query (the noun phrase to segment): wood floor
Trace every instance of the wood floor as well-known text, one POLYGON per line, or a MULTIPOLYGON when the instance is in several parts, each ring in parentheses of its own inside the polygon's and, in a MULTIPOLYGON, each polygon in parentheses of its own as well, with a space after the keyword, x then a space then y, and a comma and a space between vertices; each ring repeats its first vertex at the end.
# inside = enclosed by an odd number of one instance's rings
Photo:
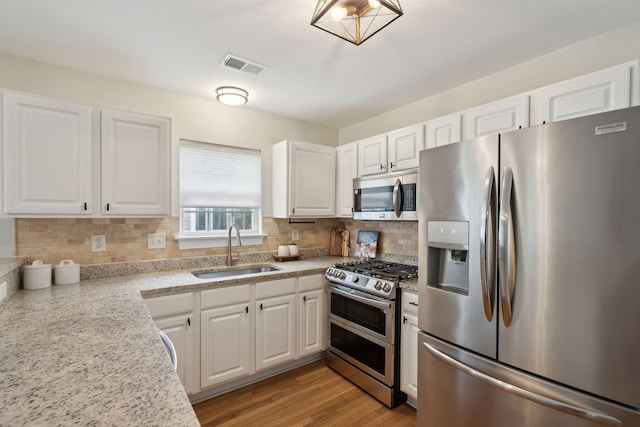
POLYGON ((344 378, 327 367, 324 359, 308 365, 195 405, 194 409, 202 426, 375 426, 416 426, 416 411, 406 404, 402 404, 393 409, 389 409, 344 378))

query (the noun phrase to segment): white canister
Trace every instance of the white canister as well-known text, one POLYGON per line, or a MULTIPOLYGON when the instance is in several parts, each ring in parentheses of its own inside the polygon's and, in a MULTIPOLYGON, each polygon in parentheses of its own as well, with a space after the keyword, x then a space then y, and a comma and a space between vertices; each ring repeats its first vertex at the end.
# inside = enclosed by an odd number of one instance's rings
POLYGON ((290 255, 289 250, 289 246, 285 245, 280 245, 278 248, 278 256, 288 256, 290 255))
POLYGON ((32 290, 50 287, 52 281, 51 274, 51 264, 44 264, 42 260, 36 260, 30 265, 24 266, 23 284, 24 290, 32 290))
POLYGON ((55 285, 63 285, 77 283, 80 281, 80 265, 73 262, 73 260, 62 260, 59 264, 55 266, 54 275, 54 281, 55 285))
POLYGON ((292 256, 297 256, 298 254, 298 245, 296 244, 290 244, 289 246, 288 244, 289 254, 292 256))

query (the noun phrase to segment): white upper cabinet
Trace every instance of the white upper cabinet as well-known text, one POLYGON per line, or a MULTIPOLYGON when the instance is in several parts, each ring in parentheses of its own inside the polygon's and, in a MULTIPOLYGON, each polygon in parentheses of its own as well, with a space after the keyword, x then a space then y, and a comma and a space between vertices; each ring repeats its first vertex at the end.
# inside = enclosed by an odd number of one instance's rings
POLYGON ((441 117, 427 121, 425 125, 425 142, 426 148, 432 148, 458 142, 461 140, 461 113, 456 113, 450 115, 441 117))
POLYGON ((358 142, 358 175, 362 176, 386 172, 388 171, 387 164, 387 135, 379 135, 358 142))
POLYGON ((628 63, 541 88, 531 93, 531 124, 536 125, 619 109, 629 107, 631 100, 631 71, 634 63, 628 63))
POLYGON ((392 172, 405 169, 416 168, 419 166, 419 152, 425 148, 424 128, 423 124, 418 124, 389 133, 389 148, 388 152, 389 166, 388 170, 392 172))
POLYGON ((335 216, 336 166, 336 151, 334 147, 295 141, 286 140, 273 145, 273 192, 273 217, 278 218, 301 217, 331 217, 335 216))
POLYGON ((102 213, 108 215, 144 215, 155 216, 170 215, 170 170, 171 142, 170 119, 127 112, 103 110, 101 128, 102 156, 102 213))
POLYGON ((92 213, 91 107, 63 102, 39 96, 3 90, 2 98, 4 130, 3 139, 3 150, 4 190, 5 196, 4 213, 14 215, 27 214, 83 215, 92 213))
POLYGON ((353 217, 353 179, 358 177, 358 147, 357 143, 351 143, 336 147, 337 159, 336 199, 336 216, 341 217, 353 217))
POLYGON ((529 95, 520 95, 483 105, 464 111, 463 116, 463 129, 462 136, 464 140, 490 134, 528 127, 529 125, 529 95))

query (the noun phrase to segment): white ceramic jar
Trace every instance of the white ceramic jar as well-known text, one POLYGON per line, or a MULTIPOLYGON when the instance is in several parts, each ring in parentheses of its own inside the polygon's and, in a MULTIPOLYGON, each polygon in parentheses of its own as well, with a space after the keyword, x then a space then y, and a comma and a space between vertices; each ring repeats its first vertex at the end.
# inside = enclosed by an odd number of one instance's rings
POLYGON ((51 286, 52 278, 51 276, 52 268, 51 264, 46 264, 41 260, 34 260, 32 264, 24 266, 23 282, 23 286, 25 290, 43 289, 51 286))
POLYGON ((280 245, 278 248, 278 256, 284 257, 285 256, 289 256, 290 254, 288 245, 280 245))
POLYGON ((289 254, 292 256, 297 256, 299 251, 298 250, 298 245, 296 244, 291 244, 289 245, 288 246, 289 254))
POLYGON ((73 260, 63 260, 55 266, 54 275, 54 281, 55 285, 63 285, 77 283, 80 281, 80 270, 79 272, 80 265, 73 262, 73 260))

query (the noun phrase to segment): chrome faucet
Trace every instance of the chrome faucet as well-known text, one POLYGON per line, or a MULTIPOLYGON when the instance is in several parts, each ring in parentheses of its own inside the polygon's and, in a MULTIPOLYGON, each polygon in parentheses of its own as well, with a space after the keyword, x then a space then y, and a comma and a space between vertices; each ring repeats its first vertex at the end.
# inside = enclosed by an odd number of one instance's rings
POLYGON ((229 227, 228 234, 228 250, 227 263, 228 267, 233 265, 233 261, 239 261, 239 251, 236 258, 235 259, 232 255, 231 232, 233 227, 235 227, 238 246, 241 246, 241 239, 239 230, 236 224, 234 223, 229 227))

